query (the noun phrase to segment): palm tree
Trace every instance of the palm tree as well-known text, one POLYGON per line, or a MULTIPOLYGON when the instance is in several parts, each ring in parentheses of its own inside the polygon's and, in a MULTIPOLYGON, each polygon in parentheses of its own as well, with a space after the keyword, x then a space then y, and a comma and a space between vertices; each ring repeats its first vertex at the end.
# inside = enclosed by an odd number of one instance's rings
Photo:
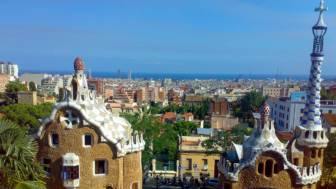
POLYGON ((36 160, 36 156, 38 147, 36 142, 32 138, 27 135, 27 130, 22 128, 11 122, 3 120, 0 120, 0 189, 45 189, 45 184, 42 180, 46 177, 42 167, 36 160))

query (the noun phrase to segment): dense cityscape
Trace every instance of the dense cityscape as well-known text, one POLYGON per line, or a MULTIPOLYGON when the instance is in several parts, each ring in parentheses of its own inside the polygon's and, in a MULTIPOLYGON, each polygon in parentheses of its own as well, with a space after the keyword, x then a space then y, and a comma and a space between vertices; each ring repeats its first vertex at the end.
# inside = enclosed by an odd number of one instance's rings
POLYGON ((110 77, 96 74, 95 70, 89 69, 93 63, 86 61, 85 54, 74 58, 65 69, 67 74, 21 70, 21 64, 9 61, 0 61, 0 189, 62 189, 89 188, 122 189, 160 188, 253 189, 280 189, 284 188, 303 189, 327 189, 336 188, 336 80, 333 76, 323 79, 324 47, 327 25, 324 19, 327 9, 325 1, 321 0, 316 10, 318 16, 317 21, 313 26, 313 48, 311 54, 311 66, 307 78, 303 77, 273 75, 261 76, 232 76, 225 78, 207 77, 198 75, 177 77, 156 76, 134 73, 130 70, 125 74, 118 70, 110 77))

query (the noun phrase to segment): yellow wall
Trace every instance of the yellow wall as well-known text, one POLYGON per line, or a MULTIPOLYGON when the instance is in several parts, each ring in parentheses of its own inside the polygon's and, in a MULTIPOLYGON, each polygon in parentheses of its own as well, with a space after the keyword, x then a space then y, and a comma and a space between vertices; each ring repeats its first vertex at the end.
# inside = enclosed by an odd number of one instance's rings
POLYGON ((220 154, 208 154, 200 152, 183 152, 179 154, 180 156, 180 161, 182 169, 181 168, 180 175, 182 178, 185 173, 191 173, 194 178, 200 178, 200 173, 206 173, 210 174, 210 178, 214 178, 215 170, 215 160, 220 160, 220 154), (203 159, 207 159, 208 163, 208 168, 207 170, 203 170, 203 159), (187 159, 192 159, 192 170, 188 170, 188 163, 187 159), (196 163, 197 167, 195 170, 193 167, 196 163))

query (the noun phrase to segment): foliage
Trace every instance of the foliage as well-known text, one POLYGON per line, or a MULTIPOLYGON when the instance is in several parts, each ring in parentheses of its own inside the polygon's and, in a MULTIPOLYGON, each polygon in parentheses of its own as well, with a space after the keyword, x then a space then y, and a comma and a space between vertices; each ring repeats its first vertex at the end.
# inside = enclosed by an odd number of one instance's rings
POLYGON ((41 189, 45 188, 43 180, 45 174, 41 166, 35 159, 38 149, 37 144, 33 139, 26 135, 27 130, 13 123, 8 121, 0 120, 0 183, 3 187, 22 189, 20 188, 35 189, 41 189))
POLYGON ((336 95, 333 94, 329 92, 324 88, 322 88, 321 91, 321 100, 336 100, 336 95))
POLYGON ((37 129, 40 125, 40 123, 39 119, 46 117, 51 114, 52 108, 52 104, 48 103, 44 103, 46 104, 35 105, 25 104, 14 104, 6 106, 0 107, 0 112, 4 114, 4 118, 10 120, 15 123, 23 127, 29 128, 31 133, 32 132, 37 129))
POLYGON ((219 152, 219 147, 220 147, 225 151, 227 151, 230 147, 232 142, 238 143, 242 143, 245 135, 248 136, 252 134, 253 129, 249 127, 245 124, 238 124, 230 131, 219 131, 212 137, 202 142, 202 146, 206 148, 209 153, 215 152, 219 152))
POLYGON ((14 81, 10 81, 6 86, 6 88, 5 92, 6 96, 5 96, 7 104, 17 103, 18 101, 17 93, 20 91, 27 91, 27 87, 18 80, 14 81))
POLYGON ((327 147, 325 150, 324 159, 323 170, 322 179, 321 177, 322 184, 324 187, 325 188, 336 188, 336 144, 336 133, 333 133, 328 136, 329 142, 327 147))
POLYGON ((159 137, 160 133, 160 126, 161 128, 159 121, 152 116, 149 111, 143 111, 145 112, 132 114, 126 113, 122 113, 121 116, 128 120, 131 124, 133 129, 142 133, 143 133, 143 136, 146 143, 145 148, 142 153, 142 163, 144 167, 144 170, 148 169, 153 158, 154 157, 152 144, 154 139, 159 137))
POLYGON ((193 105, 185 104, 181 105, 171 104, 168 106, 160 109, 156 106, 151 106, 152 111, 150 112, 154 113, 158 113, 175 112, 179 114, 181 114, 189 112, 193 113, 193 114, 197 119, 204 120, 205 117, 208 113, 209 109, 210 99, 204 99, 200 105, 193 105))
POLYGON ((179 136, 187 136, 191 135, 195 130, 196 132, 197 126, 195 123, 187 121, 179 121, 181 122, 176 122, 173 126, 173 128, 177 133, 179 136))
POLYGON ((186 135, 190 135, 197 127, 197 125, 191 122, 186 122, 184 121, 173 124, 164 124, 160 123, 158 119, 151 114, 150 110, 143 110, 143 112, 141 113, 130 114, 126 113, 121 114, 121 116, 126 118, 131 124, 134 130, 143 133, 144 139, 146 143, 145 148, 142 155, 142 161, 144 169, 148 168, 150 164, 152 159, 162 154, 167 154, 169 160, 175 160, 177 155, 179 136, 186 135))
POLYGON ((254 122, 253 119, 253 114, 251 113, 258 111, 259 107, 265 102, 266 98, 262 96, 263 95, 259 92, 253 91, 249 93, 248 93, 240 100, 232 106, 234 116, 241 118, 243 121, 249 123, 250 126, 252 126, 254 122))
POLYGON ((37 91, 36 84, 35 83, 31 81, 30 83, 29 81, 29 90, 32 91, 37 91))

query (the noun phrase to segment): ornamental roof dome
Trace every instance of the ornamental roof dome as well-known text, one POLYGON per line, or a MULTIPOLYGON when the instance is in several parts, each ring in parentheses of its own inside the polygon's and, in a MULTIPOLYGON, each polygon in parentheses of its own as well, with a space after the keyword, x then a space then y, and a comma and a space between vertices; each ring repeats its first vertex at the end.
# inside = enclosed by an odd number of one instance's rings
POLYGON ((80 70, 84 70, 84 63, 81 57, 76 57, 74 61, 74 70, 76 71, 80 70))

